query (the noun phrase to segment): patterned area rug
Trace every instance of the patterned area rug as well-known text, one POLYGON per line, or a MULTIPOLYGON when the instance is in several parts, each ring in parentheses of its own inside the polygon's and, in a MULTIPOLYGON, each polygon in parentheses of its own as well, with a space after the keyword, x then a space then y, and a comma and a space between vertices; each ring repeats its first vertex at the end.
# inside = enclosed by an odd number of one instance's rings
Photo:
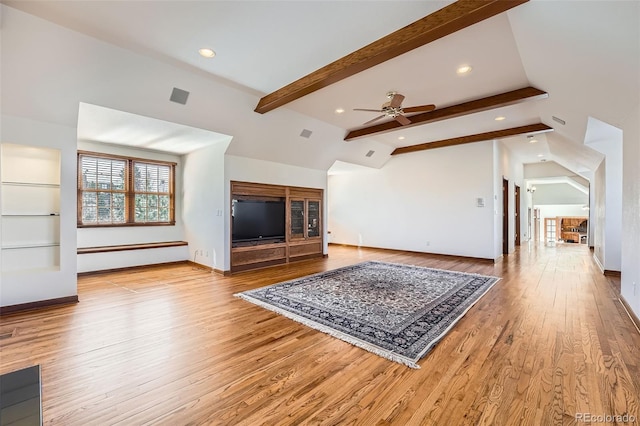
POLYGON ((236 294, 239 297, 386 358, 413 368, 419 368, 417 363, 443 336, 500 278, 406 265, 370 261, 236 294))

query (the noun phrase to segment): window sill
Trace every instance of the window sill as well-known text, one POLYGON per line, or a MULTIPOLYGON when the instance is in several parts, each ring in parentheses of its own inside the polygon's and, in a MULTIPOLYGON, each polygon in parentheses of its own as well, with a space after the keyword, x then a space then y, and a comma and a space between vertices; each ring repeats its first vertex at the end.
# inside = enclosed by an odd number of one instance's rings
POLYGON ((156 222, 148 223, 134 223, 112 224, 77 224, 77 228, 107 228, 122 227, 157 226, 175 226, 175 221, 171 222, 162 222, 154 223, 156 222))

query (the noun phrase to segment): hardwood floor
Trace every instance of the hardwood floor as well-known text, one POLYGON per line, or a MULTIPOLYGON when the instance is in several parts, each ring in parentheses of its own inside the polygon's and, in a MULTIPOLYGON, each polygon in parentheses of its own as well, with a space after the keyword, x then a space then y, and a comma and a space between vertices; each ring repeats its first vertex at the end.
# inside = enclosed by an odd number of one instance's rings
POLYGON ((486 262, 402 252, 332 246, 328 258, 223 277, 186 264, 80 277, 78 305, 1 317, 0 374, 41 363, 43 384, 43 413, 45 424, 84 425, 188 424, 273 425, 303 424, 486 425, 531 425, 576 424, 576 414, 633 416, 640 421, 640 335, 618 302, 614 285, 620 280, 600 274, 585 246, 524 247, 497 264, 486 262), (420 371, 396 364, 237 298, 234 293, 365 260, 379 260, 501 276, 500 280, 420 363, 420 371))

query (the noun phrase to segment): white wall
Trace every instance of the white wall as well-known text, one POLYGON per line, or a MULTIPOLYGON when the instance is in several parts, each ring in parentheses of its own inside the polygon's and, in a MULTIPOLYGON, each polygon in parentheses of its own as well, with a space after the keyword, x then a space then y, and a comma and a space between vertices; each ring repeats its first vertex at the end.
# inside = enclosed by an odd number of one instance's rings
POLYGON ((557 183, 555 184, 535 184, 536 190, 532 197, 535 205, 558 205, 562 204, 575 205, 588 205, 589 201, 589 195, 566 183, 557 183))
POLYGON ((184 156, 183 165, 183 190, 182 194, 185 237, 189 244, 189 259, 217 270, 224 270, 227 254, 225 250, 225 216, 230 214, 228 206, 225 202, 225 151, 228 147, 229 141, 206 148, 198 150, 184 156))
POLYGON ((588 146, 600 152, 606 156, 606 163, 604 179, 605 181, 605 231, 606 249, 604 255, 604 261, 603 265, 605 270, 616 271, 621 271, 622 208, 623 174, 622 135, 614 133, 611 139, 595 142, 589 142, 588 146))
MULTIPOLYGON (((144 159, 176 162, 175 191, 178 195, 175 200, 175 218, 176 224, 171 226, 135 226, 100 228, 77 228, 77 241, 78 247, 89 247, 134 244, 175 241, 184 241, 185 237, 182 218, 182 188, 182 160, 180 156, 133 148, 85 141, 78 141, 78 150, 134 157, 144 159)), ((186 260, 188 256, 188 250, 185 246, 177 248, 129 251, 93 254, 78 254, 78 272, 84 272, 119 268, 142 265, 186 260)))
POLYGON ((0 284, 0 306, 6 306, 77 295, 76 254, 76 160, 76 129, 2 114, 0 126, 1 131, 0 138, 2 142, 59 149, 61 154, 60 209, 60 271, 3 275, 0 284))
POLYGON ((622 228, 624 231, 622 235, 621 277, 621 295, 631 307, 637 317, 640 317, 640 264, 638 260, 640 256, 640 109, 638 105, 623 125, 623 148, 624 152, 623 159, 624 163, 623 190, 622 228))
MULTIPOLYGON (((225 169, 225 195, 224 200, 225 210, 224 239, 225 249, 224 253, 230 253, 230 207, 231 203, 230 190, 230 181, 238 181, 315 188, 324 190, 323 211, 323 223, 327 224, 327 175, 326 171, 288 165, 280 163, 230 155, 225 155, 224 165, 225 169)), ((323 253, 328 254, 327 230, 325 225, 323 238, 324 244, 323 253)), ((224 270, 230 270, 230 258, 225 258, 224 270)))
POLYGON ((334 243, 456 255, 494 259, 494 234, 493 141, 431 150, 396 156, 380 169, 368 170, 329 176, 329 228, 334 243), (485 207, 476 207, 477 198, 484 198, 485 207))
POLYGON ((606 229, 606 171, 607 163, 604 159, 594 173, 594 178, 591 186, 591 190, 594 194, 594 202, 591 207, 593 220, 593 236, 594 256, 602 270, 606 269, 605 262, 605 256, 607 248, 606 229))

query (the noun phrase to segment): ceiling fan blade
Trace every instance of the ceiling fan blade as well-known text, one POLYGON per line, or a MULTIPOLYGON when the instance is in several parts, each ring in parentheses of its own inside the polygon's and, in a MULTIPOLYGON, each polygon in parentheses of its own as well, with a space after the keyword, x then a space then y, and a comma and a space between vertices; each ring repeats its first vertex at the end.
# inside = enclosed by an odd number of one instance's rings
POLYGON ((352 110, 357 111, 362 111, 379 112, 383 112, 382 110, 372 109, 361 109, 357 108, 352 110))
POLYGON ((397 94, 394 94, 391 100, 389 106, 393 108, 397 108, 400 107, 401 104, 405 97, 403 95, 399 94, 395 93, 397 94))
POLYGON ((411 124, 411 121, 407 118, 401 115, 399 115, 395 117, 395 119, 396 121, 403 125, 406 125, 411 124))
POLYGON ((416 106, 403 108, 401 109, 405 112, 403 113, 424 112, 428 112, 433 110, 437 107, 436 106, 432 104, 428 104, 430 105, 426 105, 416 106))
POLYGON ((382 114, 384 115, 381 115, 375 118, 364 123, 362 124, 365 125, 366 125, 376 121, 380 119, 385 117, 386 115, 382 114))

